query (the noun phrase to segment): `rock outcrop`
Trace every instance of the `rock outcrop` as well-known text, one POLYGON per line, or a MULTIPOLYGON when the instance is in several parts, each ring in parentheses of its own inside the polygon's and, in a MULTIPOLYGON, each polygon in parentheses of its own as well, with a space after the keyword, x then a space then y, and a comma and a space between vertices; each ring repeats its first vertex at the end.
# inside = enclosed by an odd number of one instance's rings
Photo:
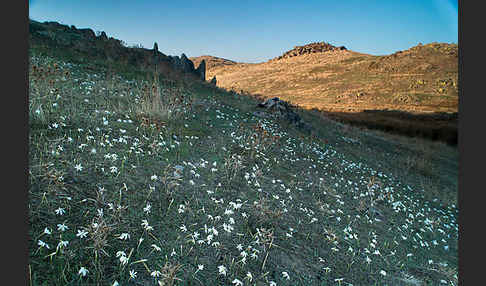
POLYGON ((92 58, 118 61, 137 66, 143 69, 153 70, 154 66, 160 66, 162 70, 176 70, 183 73, 194 75, 204 81, 206 72, 206 65, 201 63, 196 71, 194 64, 184 53, 180 56, 168 56, 159 52, 157 43, 154 43, 153 49, 146 49, 141 47, 133 48, 127 47, 126 43, 112 37, 108 37, 104 31, 95 34, 92 29, 78 29, 73 26, 64 25, 56 22, 38 22, 30 19, 29 24, 29 41, 33 44, 40 44, 41 46, 57 48, 67 48, 79 56, 92 58))
POLYGON ((206 65, 205 60, 202 60, 197 69, 196 68, 196 73, 199 74, 200 79, 203 81, 205 81, 206 77, 206 65))
POLYGON ((283 55, 273 59, 271 60, 276 60, 298 56, 306 54, 316 53, 320 53, 329 51, 342 50, 346 50, 346 47, 342 46, 338 47, 332 45, 328 43, 323 42, 319 42, 317 43, 312 43, 302 46, 296 46, 291 50, 284 53, 283 55))
MULTIPOLYGON (((310 132, 312 129, 311 125, 303 121, 301 117, 294 111, 292 107, 288 102, 281 100, 277 97, 268 99, 263 102, 256 105, 261 108, 265 108, 268 112, 272 114, 278 118, 283 119, 296 126, 300 129, 306 132, 310 132)), ((264 117, 268 117, 268 114, 258 111, 253 113, 255 116, 264 117)))
POLYGON ((184 73, 193 74, 197 76, 202 80, 205 80, 205 64, 201 66, 201 63, 197 70, 194 67, 194 63, 189 59, 187 57, 183 52, 180 57, 176 56, 169 56, 170 62, 173 68, 180 71, 184 73))

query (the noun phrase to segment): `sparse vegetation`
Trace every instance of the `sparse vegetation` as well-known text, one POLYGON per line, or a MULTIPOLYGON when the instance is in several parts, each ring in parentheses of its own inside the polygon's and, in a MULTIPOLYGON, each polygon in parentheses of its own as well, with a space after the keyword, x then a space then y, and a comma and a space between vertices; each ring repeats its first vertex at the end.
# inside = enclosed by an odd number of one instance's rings
POLYGON ((421 136, 453 144, 457 135, 457 121, 453 119, 449 121, 444 117, 442 124, 447 125, 445 133, 430 127, 428 120, 422 124, 413 115, 424 113, 458 113, 458 69, 457 44, 432 43, 425 45, 421 45, 386 56, 374 56, 346 50, 336 50, 307 54, 290 53, 296 56, 254 64, 213 65, 207 71, 207 78, 217 77, 219 87, 239 92, 243 91, 252 94, 260 94, 265 98, 278 97, 307 109, 318 109, 338 120, 366 127, 380 128, 382 130, 393 130, 407 136, 421 136), (376 119, 372 115, 378 114, 361 114, 366 110, 400 111, 409 113, 409 116, 398 117, 382 112, 376 119))
POLYGON ((425 285, 457 285, 457 208, 454 195, 457 191, 457 150, 439 143, 414 141, 406 138, 363 131, 334 121, 315 111, 297 110, 303 119, 314 127, 311 135, 272 119, 252 116, 256 98, 228 92, 192 78, 169 78, 152 70, 124 65, 124 72, 117 71, 117 62, 101 61, 96 64, 78 58, 76 63, 70 62, 69 50, 38 53, 36 49, 31 49, 29 72, 29 280, 32 285, 394 285, 401 283, 421 283, 425 285))

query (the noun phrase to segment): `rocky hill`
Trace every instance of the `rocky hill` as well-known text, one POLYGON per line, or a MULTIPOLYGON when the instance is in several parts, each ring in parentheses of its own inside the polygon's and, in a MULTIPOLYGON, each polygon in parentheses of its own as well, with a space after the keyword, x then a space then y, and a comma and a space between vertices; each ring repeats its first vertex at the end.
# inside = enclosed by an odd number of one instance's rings
POLYGON ((205 70, 204 65, 195 69, 193 62, 187 58, 185 54, 178 56, 165 55, 159 51, 157 43, 154 43, 153 49, 147 49, 139 47, 128 47, 123 41, 107 36, 105 32, 101 31, 96 33, 91 29, 87 28, 83 29, 78 29, 73 25, 69 26, 54 22, 41 22, 29 20, 29 38, 30 46, 39 49, 49 49, 64 50, 69 49, 71 54, 76 54, 93 59, 123 62, 130 65, 134 65, 144 69, 153 69, 157 66, 158 71, 166 74, 175 72, 192 75, 205 80, 205 70))
POLYGON ((343 46, 337 47, 325 42, 316 42, 308 44, 307 44, 303 46, 295 46, 293 49, 286 52, 283 55, 273 59, 271 60, 278 60, 307 54, 316 53, 321 53, 329 51, 340 50, 345 50, 347 49, 343 46))

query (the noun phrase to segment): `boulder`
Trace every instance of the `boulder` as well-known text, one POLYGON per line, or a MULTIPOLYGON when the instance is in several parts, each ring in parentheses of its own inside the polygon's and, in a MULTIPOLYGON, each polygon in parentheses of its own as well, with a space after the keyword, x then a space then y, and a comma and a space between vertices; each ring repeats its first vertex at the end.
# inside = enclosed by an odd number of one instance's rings
MULTIPOLYGON (((287 102, 282 100, 276 97, 265 100, 264 102, 258 104, 257 106, 261 108, 265 108, 266 110, 280 118, 285 120, 292 124, 296 125, 300 129, 306 132, 310 132, 312 129, 311 125, 303 121, 299 115, 293 110, 291 105, 287 102)), ((254 115, 260 117, 267 117, 261 112, 255 112, 254 115)))

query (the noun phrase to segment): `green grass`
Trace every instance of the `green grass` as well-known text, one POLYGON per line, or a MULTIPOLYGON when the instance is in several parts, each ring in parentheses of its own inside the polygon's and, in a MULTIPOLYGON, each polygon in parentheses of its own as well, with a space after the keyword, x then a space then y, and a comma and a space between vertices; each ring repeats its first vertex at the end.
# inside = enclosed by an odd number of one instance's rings
MULTIPOLYGON (((345 130, 341 125, 308 112, 299 111, 305 120, 315 126, 311 136, 281 121, 251 116, 257 102, 254 98, 228 93, 204 83, 180 80, 169 86, 163 78, 127 68, 122 74, 114 65, 109 73, 105 63, 94 66, 88 62, 70 64, 62 56, 50 57, 32 51, 30 58, 29 82, 29 272, 31 285, 114 285, 115 281, 122 285, 233 285, 240 281, 245 285, 393 285, 412 276, 428 285, 457 284, 457 208, 450 199, 437 191, 443 183, 439 177, 427 181, 426 162, 410 162, 409 173, 402 173, 397 159, 382 150, 393 145, 352 129, 345 130), (424 195, 422 188, 427 185, 439 199, 424 195)), ((441 170, 434 164, 432 170, 441 170)))

